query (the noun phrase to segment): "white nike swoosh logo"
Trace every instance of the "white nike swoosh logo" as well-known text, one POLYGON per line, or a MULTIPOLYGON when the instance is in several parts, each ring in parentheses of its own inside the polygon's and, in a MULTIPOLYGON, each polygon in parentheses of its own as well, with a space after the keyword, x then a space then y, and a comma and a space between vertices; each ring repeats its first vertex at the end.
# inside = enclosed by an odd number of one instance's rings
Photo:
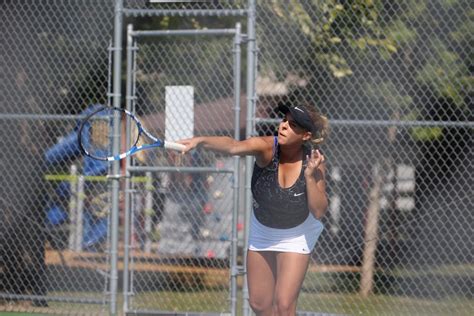
POLYGON ((294 107, 295 109, 299 111, 304 113, 305 112, 301 109, 297 107, 294 107))
POLYGON ((299 196, 305 193, 303 192, 299 193, 294 193, 295 198, 297 196, 299 196))

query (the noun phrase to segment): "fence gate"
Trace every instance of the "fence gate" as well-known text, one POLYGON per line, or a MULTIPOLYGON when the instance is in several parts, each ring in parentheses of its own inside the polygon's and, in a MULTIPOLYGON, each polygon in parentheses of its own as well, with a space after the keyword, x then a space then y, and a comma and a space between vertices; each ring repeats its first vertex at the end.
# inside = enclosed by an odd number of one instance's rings
MULTIPOLYGON (((197 149, 185 155, 167 150, 148 151, 126 161, 127 179, 125 183, 123 230, 124 250, 124 311, 131 314, 194 313, 216 314, 229 313, 235 314, 237 305, 237 273, 242 270, 237 264, 238 228, 242 227, 238 219, 239 157, 227 157, 197 149)), ((239 138, 241 129, 240 96, 240 76, 241 42, 240 23, 233 29, 146 31, 135 30, 129 24, 127 35, 127 108, 138 114, 145 127, 153 134, 169 141, 200 135, 226 135, 239 138)))

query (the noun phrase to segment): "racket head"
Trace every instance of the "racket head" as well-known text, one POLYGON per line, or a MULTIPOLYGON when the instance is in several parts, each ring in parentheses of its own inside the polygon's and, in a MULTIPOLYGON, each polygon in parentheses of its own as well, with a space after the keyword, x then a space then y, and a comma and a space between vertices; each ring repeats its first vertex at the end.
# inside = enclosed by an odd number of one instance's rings
POLYGON ((82 153, 94 159, 104 161, 110 161, 119 160, 129 155, 137 145, 142 130, 140 122, 129 112, 123 109, 115 107, 109 107, 103 106, 96 109, 85 117, 81 123, 78 132, 78 139, 79 147, 82 153), (113 148, 113 123, 116 116, 120 121, 120 127, 121 129, 130 121, 131 133, 130 141, 127 146, 125 139, 121 141, 119 153, 114 155, 113 148))

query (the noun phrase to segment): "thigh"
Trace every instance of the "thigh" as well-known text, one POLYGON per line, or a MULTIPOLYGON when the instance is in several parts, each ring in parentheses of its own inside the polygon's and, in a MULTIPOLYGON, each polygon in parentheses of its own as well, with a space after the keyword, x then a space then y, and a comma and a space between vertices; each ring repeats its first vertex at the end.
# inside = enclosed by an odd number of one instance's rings
POLYGON ((281 304, 288 306, 296 306, 296 302, 308 267, 310 255, 306 254, 280 252, 276 257, 276 264, 277 262, 276 271, 275 300, 281 304))
POLYGON ((272 305, 274 292, 276 269, 276 253, 271 251, 253 251, 249 250, 247 256, 247 277, 250 300, 259 305, 260 306, 272 305))

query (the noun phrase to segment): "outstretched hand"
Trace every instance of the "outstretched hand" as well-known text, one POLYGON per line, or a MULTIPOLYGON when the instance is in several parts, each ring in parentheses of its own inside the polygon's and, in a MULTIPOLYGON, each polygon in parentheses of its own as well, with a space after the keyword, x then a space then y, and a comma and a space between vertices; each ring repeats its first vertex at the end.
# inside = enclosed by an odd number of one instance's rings
POLYGON ((195 148, 199 145, 199 140, 195 137, 193 138, 185 139, 177 141, 177 143, 187 146, 182 150, 182 153, 186 153, 195 148))
POLYGON ((321 154, 319 150, 313 150, 315 149, 311 150, 311 154, 306 156, 306 159, 307 165, 304 173, 305 177, 315 176, 317 170, 319 170, 319 167, 324 163, 325 159, 323 155, 321 154))

